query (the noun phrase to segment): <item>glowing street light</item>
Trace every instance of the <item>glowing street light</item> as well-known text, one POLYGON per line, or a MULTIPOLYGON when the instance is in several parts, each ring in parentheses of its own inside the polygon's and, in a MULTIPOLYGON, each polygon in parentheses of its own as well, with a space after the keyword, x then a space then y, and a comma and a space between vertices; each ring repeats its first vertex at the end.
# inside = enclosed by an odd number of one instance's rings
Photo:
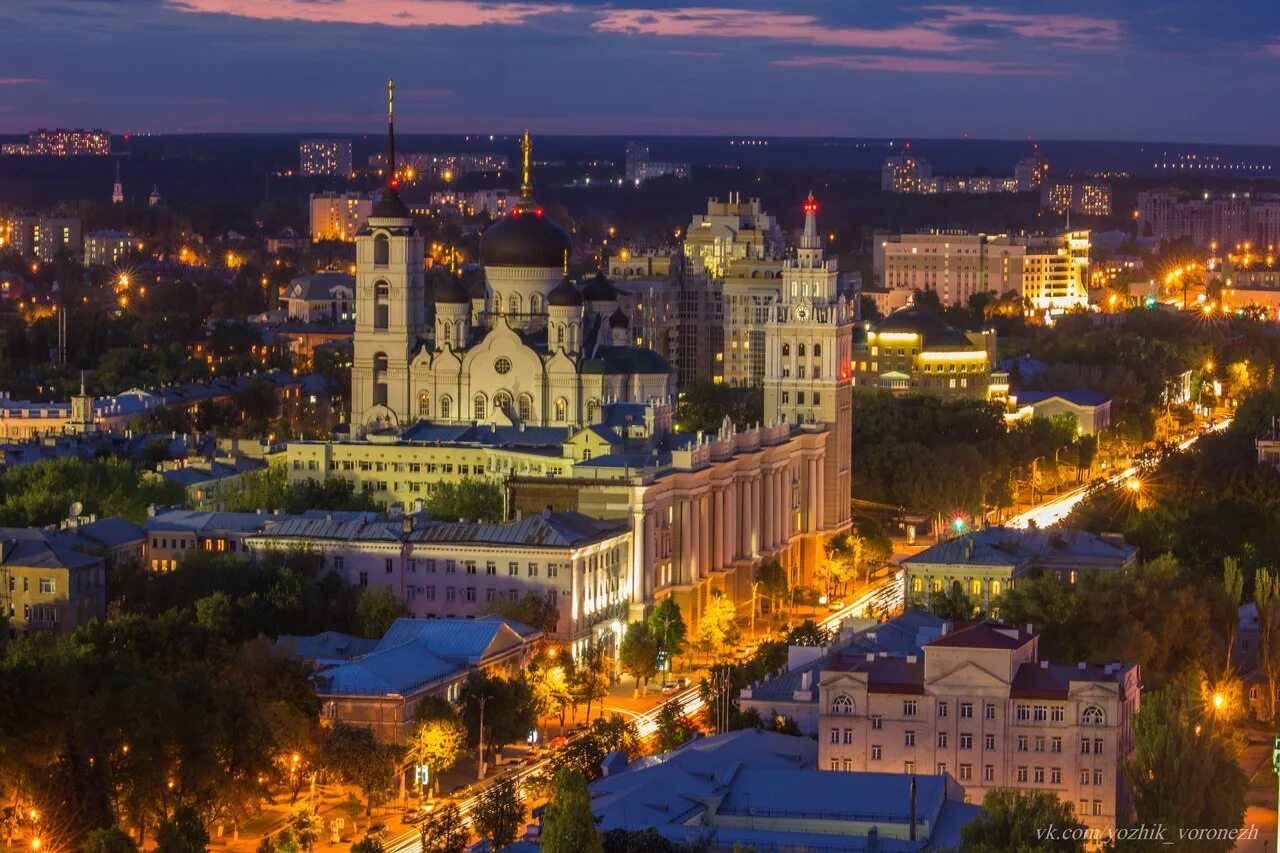
POLYGON ((1226 697, 1222 692, 1218 691, 1213 693, 1212 698, 1212 704, 1215 711, 1221 711, 1226 704, 1226 697))
POLYGON ((1137 477, 1130 477, 1125 484, 1126 488, 1130 491, 1136 493, 1140 492, 1142 488, 1142 483, 1137 477))

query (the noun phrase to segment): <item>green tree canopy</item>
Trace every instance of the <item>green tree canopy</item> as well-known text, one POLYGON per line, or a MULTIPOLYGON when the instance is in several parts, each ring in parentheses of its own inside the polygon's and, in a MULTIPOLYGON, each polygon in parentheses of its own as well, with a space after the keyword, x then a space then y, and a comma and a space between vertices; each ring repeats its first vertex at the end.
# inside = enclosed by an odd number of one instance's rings
POLYGON ((961 849, 973 853, 1039 853, 1046 850, 1055 853, 1083 853, 1084 841, 1077 839, 1067 840, 1046 838, 1046 832, 1052 829, 1070 834, 1075 833, 1082 824, 1076 819, 1071 802, 1061 802, 1053 792, 995 789, 988 791, 983 801, 983 809, 979 816, 961 828, 961 849))
POLYGON ((553 782, 551 796, 544 813, 541 846, 544 853, 602 853, 602 844, 591 809, 590 798, 585 779, 581 772, 574 768, 566 768, 557 773, 553 782))

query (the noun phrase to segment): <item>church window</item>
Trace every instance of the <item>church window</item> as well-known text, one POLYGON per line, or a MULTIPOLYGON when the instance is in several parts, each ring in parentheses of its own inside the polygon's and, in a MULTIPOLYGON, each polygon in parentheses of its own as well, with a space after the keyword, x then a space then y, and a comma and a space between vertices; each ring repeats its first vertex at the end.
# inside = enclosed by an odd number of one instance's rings
POLYGON ((382 353, 377 353, 373 359, 373 405, 387 405, 387 389, 386 374, 388 370, 388 357, 382 353))
POLYGON ((447 322, 442 324, 443 342, 451 342, 452 338, 452 324, 447 322))
POLYGON ((518 410, 520 421, 530 421, 533 416, 532 412, 533 404, 532 397, 527 394, 521 394, 518 400, 518 410))
POLYGON ((802 357, 806 355, 806 349, 805 344, 802 343, 798 345, 798 355, 802 357))
POLYGON ((564 344, 566 337, 566 331, 564 326, 565 325, 561 324, 557 326, 557 344, 564 344))
POLYGON ((790 355, 790 345, 785 342, 782 346, 782 355, 785 357, 790 355))
POLYGON ((586 412, 587 416, 587 423, 593 423, 596 421, 596 416, 599 406, 599 402, 594 399, 590 399, 587 404, 586 412))
POLYGON ((815 358, 821 356, 821 344, 815 343, 813 346, 813 355, 815 358))
POLYGON ((509 308, 509 313, 513 314, 517 314, 521 313, 522 305, 521 295, 517 294, 512 294, 509 298, 508 302, 509 308))
POLYGON ((452 401, 450 396, 446 395, 440 399, 440 415, 441 419, 447 420, 451 418, 452 414, 451 410, 452 406, 452 401))
POLYGON ((500 375, 504 375, 510 372, 512 366, 510 360, 505 357, 499 357, 494 364, 494 371, 500 375))
POLYGON ((495 410, 501 409, 506 414, 510 415, 513 410, 512 403, 512 399, 509 393, 505 391, 500 391, 494 394, 493 405, 495 410))
POLYGON ((502 307, 502 300, 499 294, 494 294, 492 304, 492 313, 495 315, 500 315, 502 307))
POLYGON ((541 313, 542 305, 540 295, 535 294, 530 297, 530 313, 536 315, 541 313))
POLYGON ((424 391, 419 395, 418 402, 418 415, 421 417, 429 417, 431 413, 430 408, 430 392, 424 391))
POLYGON ((486 399, 484 394, 477 394, 473 400, 473 415, 476 420, 482 420, 485 418, 486 406, 486 399))
POLYGON ((554 418, 556 422, 565 422, 567 419, 567 400, 562 397, 558 397, 554 402, 554 418))
POLYGON ((389 262, 389 240, 387 234, 378 234, 374 240, 374 265, 377 267, 386 267, 389 262))
POLYGON ((389 324, 389 284, 383 280, 375 283, 374 328, 382 330, 387 329, 389 324))

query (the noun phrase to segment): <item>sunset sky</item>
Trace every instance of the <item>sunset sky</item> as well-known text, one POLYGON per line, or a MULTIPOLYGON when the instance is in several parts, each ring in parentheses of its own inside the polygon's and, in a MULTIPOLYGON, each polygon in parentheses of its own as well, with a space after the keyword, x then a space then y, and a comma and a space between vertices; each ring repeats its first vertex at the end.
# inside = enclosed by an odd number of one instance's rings
POLYGON ((527 126, 542 133, 819 135, 1202 141, 1280 143, 1280 15, 1273 0, 1244 0, 1212 4, 1199 0, 1100 0, 968 4, 931 2, 750 0, 706 4, 432 0, 11 0, 0 15, 0 132, 19 133, 37 126, 101 126, 116 131, 371 131, 381 122, 384 80, 394 76, 400 96, 398 125, 410 132, 507 132, 527 126))

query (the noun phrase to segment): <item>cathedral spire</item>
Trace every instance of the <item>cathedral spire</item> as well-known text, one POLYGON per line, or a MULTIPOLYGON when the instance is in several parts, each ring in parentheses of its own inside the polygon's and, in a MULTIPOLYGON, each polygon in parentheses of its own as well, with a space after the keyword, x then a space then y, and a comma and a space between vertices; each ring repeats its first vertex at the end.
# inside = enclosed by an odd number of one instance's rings
POLYGON ((387 86, 388 99, 387 103, 388 109, 387 117, 388 125, 388 180, 387 191, 392 194, 396 193, 398 188, 398 179, 396 175, 395 141, 394 136, 394 81, 389 78, 387 86))
POLYGON ((522 173, 521 196, 526 201, 532 198, 531 167, 531 157, 532 145, 530 133, 526 128, 523 134, 521 143, 522 157, 522 173))

